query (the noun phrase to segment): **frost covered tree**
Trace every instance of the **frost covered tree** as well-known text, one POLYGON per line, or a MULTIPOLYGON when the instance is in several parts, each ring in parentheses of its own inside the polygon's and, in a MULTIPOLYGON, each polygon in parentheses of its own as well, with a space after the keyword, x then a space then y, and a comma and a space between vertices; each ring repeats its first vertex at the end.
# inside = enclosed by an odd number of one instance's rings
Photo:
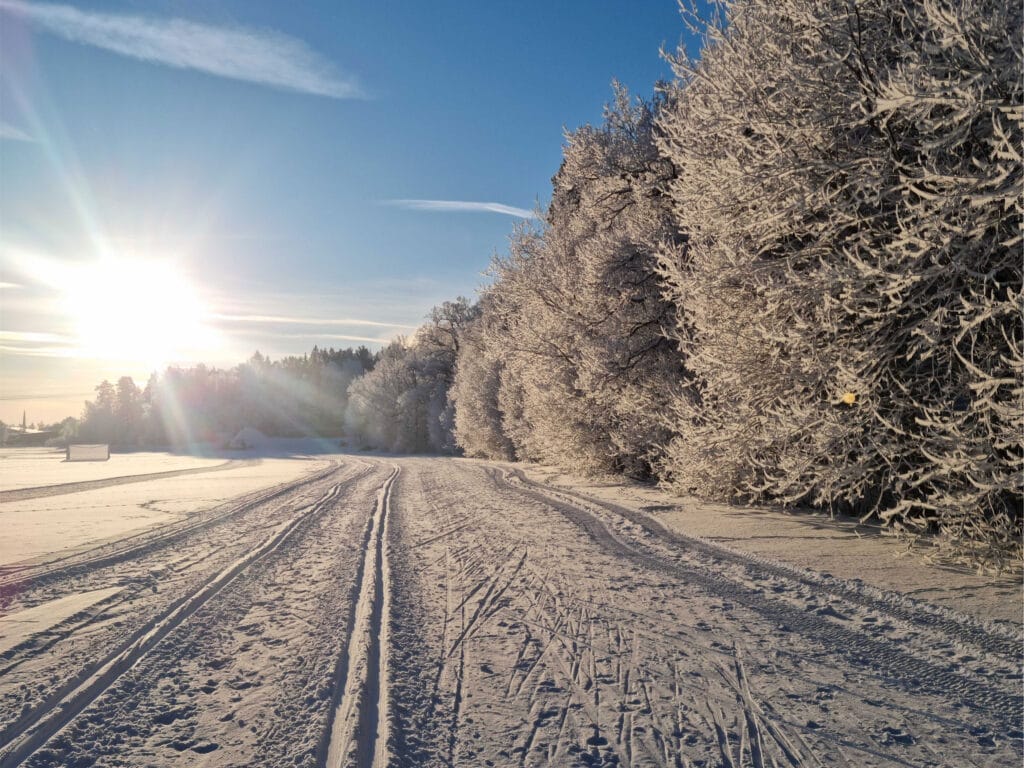
POLYGON ((577 388, 587 392, 605 418, 613 469, 633 474, 646 474, 652 457, 669 436, 662 415, 681 375, 681 357, 665 330, 672 325, 672 306, 663 296, 657 270, 657 248, 682 244, 676 224, 671 218, 665 188, 675 175, 675 166, 658 153, 656 116, 664 101, 632 101, 626 89, 616 84, 614 102, 606 107, 602 126, 585 126, 567 136, 562 166, 555 178, 552 203, 548 212, 549 231, 555 246, 579 272, 578 292, 573 296, 571 326, 578 344, 577 388))
POLYGON ((456 362, 460 352, 463 337, 467 330, 479 316, 479 305, 461 296, 454 301, 446 301, 432 309, 425 324, 418 329, 414 339, 417 355, 417 375, 419 383, 419 396, 426 404, 426 428, 429 448, 434 451, 449 453, 456 451, 457 447, 454 436, 455 424, 455 407, 450 395, 454 381, 456 362))
MULTIPOLYGON (((494 262, 495 283, 490 293, 482 337, 488 348, 501 351, 497 399, 507 435, 519 456, 553 462, 581 472, 621 471, 647 475, 652 455, 668 436, 662 416, 680 372, 680 356, 664 330, 673 320, 672 307, 661 295, 654 255, 660 245, 677 241, 664 193, 664 185, 674 174, 673 166, 657 153, 655 115, 662 102, 633 102, 626 90, 618 86, 601 126, 585 126, 566 135, 563 163, 553 181, 553 198, 541 225, 523 225, 512 238, 509 255, 494 262)), ((471 426, 466 422, 459 433, 469 436, 471 426)), ((480 416, 492 411, 477 409, 480 416)))
POLYGON ((467 456, 501 460, 516 459, 515 445, 507 433, 508 427, 501 401, 501 393, 504 365, 501 347, 490 343, 496 334, 486 334, 486 324, 494 320, 493 314, 488 308, 490 295, 485 292, 480 299, 480 316, 465 328, 457 357, 452 386, 448 395, 455 411, 454 424, 454 440, 467 456))
POLYGON ((675 487, 717 497, 771 498, 873 511, 900 527, 936 527, 960 538, 1018 547, 1022 472, 1021 196, 1021 5, 987 0, 910 2, 797 0, 737 0, 728 5, 727 24, 711 27, 699 62, 675 58, 677 80, 661 118, 663 154, 679 169, 671 188, 674 212, 690 234, 686 249, 664 250, 661 272, 679 311, 677 334, 691 373, 673 408, 678 429, 660 468, 675 487))
POLYGON ((425 448, 420 413, 413 413, 405 394, 416 388, 416 381, 409 361, 410 349, 405 340, 400 337, 383 349, 373 370, 352 383, 345 415, 346 432, 363 440, 371 446, 388 450, 416 452, 425 448))
POLYGON ((99 440, 120 445, 186 445, 198 442, 227 442, 243 427, 254 427, 270 435, 338 435, 341 429, 349 383, 372 367, 375 359, 366 347, 336 350, 314 347, 311 353, 273 361, 257 352, 248 362, 230 369, 211 368, 201 364, 187 368, 171 366, 161 374, 153 373, 142 391, 130 377, 120 377, 116 386, 104 381, 97 389, 96 401, 86 403, 82 424, 82 439, 99 440))
POLYGON ((576 372, 580 362, 577 340, 568 320, 574 315, 574 299, 579 292, 579 272, 553 245, 549 229, 534 225, 523 225, 513 237, 508 257, 494 262, 496 278, 491 294, 489 329, 501 333, 500 339, 492 339, 492 348, 501 350, 503 365, 499 390, 502 408, 512 414, 505 427, 519 457, 548 462, 585 472, 610 471, 610 444, 594 402, 576 384, 576 372))
POLYGON ((400 339, 386 347, 373 370, 350 385, 346 422, 347 431, 375 447, 400 452, 453 452, 456 448, 453 436, 455 412, 448 395, 453 383, 455 363, 464 331, 477 315, 477 308, 463 297, 451 302, 445 302, 432 310, 426 323, 408 340, 400 339))

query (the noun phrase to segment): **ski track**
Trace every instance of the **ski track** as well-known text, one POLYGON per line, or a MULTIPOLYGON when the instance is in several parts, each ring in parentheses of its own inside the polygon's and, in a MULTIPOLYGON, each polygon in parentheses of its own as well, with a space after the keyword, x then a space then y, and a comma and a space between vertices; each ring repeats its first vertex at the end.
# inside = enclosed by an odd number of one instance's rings
POLYGON ((151 481, 157 479, 166 479, 185 475, 215 472, 244 466, 257 462, 253 460, 229 460, 211 467, 202 467, 123 476, 86 481, 13 489, 0 493, 0 504, 68 494, 120 485, 151 481))
POLYGON ((333 703, 331 719, 325 733, 329 734, 325 744, 321 745, 323 764, 329 768, 351 765, 377 768, 387 765, 387 654, 387 624, 385 618, 388 606, 389 576, 387 553, 388 528, 391 491, 401 469, 396 466, 379 490, 374 514, 368 522, 363 548, 365 553, 357 579, 357 596, 353 603, 352 630, 344 663, 339 667, 335 684, 342 697, 333 703))
MULTIPOLYGON (((10 599, 13 595, 30 586, 37 586, 45 581, 62 578, 72 574, 85 572, 134 557, 146 550, 166 545, 185 536, 198 532, 260 504, 268 503, 332 474, 337 469, 337 462, 332 462, 328 467, 308 474, 296 480, 282 483, 269 489, 261 489, 210 510, 191 515, 185 519, 89 547, 71 554, 48 559, 38 563, 0 566, 0 601, 10 599)), ((224 469, 227 465, 199 470, 181 470, 174 474, 224 469)), ((133 476, 147 479, 151 476, 133 476)), ((125 480, 134 482, 134 477, 125 480)), ((168 473, 157 473, 162 476, 168 473)))
POLYGON ((199 589, 171 606, 170 610, 147 624, 134 634, 126 645, 116 649, 101 661, 82 670, 52 698, 5 729, 3 736, 4 749, 0 753, 0 768, 7 768, 21 763, 109 688, 161 641, 200 610, 203 606, 252 566, 278 550, 303 524, 323 511, 341 491, 341 484, 335 484, 320 500, 302 509, 292 518, 276 527, 272 534, 255 548, 203 583, 199 589))
POLYGON ((78 562, 45 564, 15 600, 23 606, 124 581, 124 589, 0 657, 0 715, 0 766, 189 764, 383 768, 387 766, 567 766, 797 768, 824 766, 1017 766, 1024 759, 1019 629, 983 622, 893 593, 746 554, 667 530, 642 511, 534 482, 521 471, 481 462, 368 456, 226 507, 214 520, 186 531, 165 530, 154 542, 125 542, 115 554, 82 553, 78 562), (37 676, 68 681, 11 690, 2 681, 37 676))
POLYGON ((42 566, 34 578, 26 578, 11 587, 4 603, 17 609, 36 606, 75 593, 119 585, 120 590, 106 599, 0 654, 0 679, 12 685, 0 687, 0 744, 6 743, 11 725, 67 689, 68 680, 77 678, 81 669, 95 664, 97 658, 108 654, 112 645, 123 645, 126 636, 141 633, 151 617, 167 611, 254 545, 295 510, 321 496, 335 479, 336 461, 326 469, 264 491, 245 495, 182 530, 173 526, 151 538, 128 537, 123 545, 115 542, 113 555, 104 546, 91 554, 83 553, 84 560, 42 566))

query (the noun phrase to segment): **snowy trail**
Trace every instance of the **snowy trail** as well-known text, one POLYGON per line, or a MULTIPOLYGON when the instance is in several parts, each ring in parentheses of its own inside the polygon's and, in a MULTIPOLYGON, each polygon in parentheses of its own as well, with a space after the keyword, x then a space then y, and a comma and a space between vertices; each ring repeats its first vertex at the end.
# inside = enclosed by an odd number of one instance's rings
MULTIPOLYGON (((347 620, 355 561, 364 555, 358 534, 372 510, 373 489, 380 486, 383 473, 372 467, 354 477, 348 487, 307 519, 281 547, 263 557, 160 644, 48 745, 66 763, 92 755, 80 745, 95 744, 93 751, 130 764, 151 761, 154 752, 168 762, 228 759, 234 764, 290 764, 312 758, 326 723, 333 682, 333 663, 339 647, 344 650, 351 630, 347 620), (115 733, 130 732, 134 746, 119 745, 115 733)), ((28 765, 51 765, 41 752, 28 765)))
POLYGON ((401 555, 394 558, 397 609, 392 671, 398 699, 409 713, 395 711, 396 764, 597 765, 818 765, 1016 765, 1021 758, 1020 675, 1011 637, 1003 630, 887 594, 875 594, 856 585, 646 530, 637 510, 602 508, 583 497, 535 487, 485 464, 408 461, 395 505, 401 555))
MULTIPOLYGON (((969 618, 921 608, 893 594, 866 593, 836 580, 812 579, 809 584, 825 605, 808 607, 770 599, 759 585, 771 581, 774 591, 787 592, 808 584, 808 576, 752 559, 738 553, 660 531, 661 537, 696 553, 697 559, 651 550, 631 526, 621 525, 621 534, 612 531, 613 520, 603 519, 595 512, 592 499, 576 494, 537 492, 538 484, 529 483, 529 493, 558 509, 604 547, 651 569, 673 574, 721 598, 735 600, 806 640, 820 644, 833 656, 855 665, 871 665, 887 686, 895 684, 906 691, 941 696, 984 717, 998 732, 1009 733, 1019 727, 1021 700, 1018 685, 999 684, 1008 679, 1018 682, 1020 641, 994 629, 987 630, 969 618), (948 655, 954 646, 988 653, 987 665, 979 670, 949 668, 948 655), (861 610, 884 616, 887 621, 867 633, 850 629, 851 621, 861 610), (721 568, 722 564, 742 566, 742 571, 721 568)), ((657 525, 632 511, 605 503, 599 505, 630 522, 640 523, 645 534, 657 525)))
POLYGON ((0 745, 6 745, 15 726, 60 699, 83 678, 83 670, 95 669, 116 649, 126 647, 133 637, 140 637, 157 618, 171 612, 223 570, 255 548, 280 525, 327 492, 331 486, 369 471, 358 462, 347 462, 340 469, 314 473, 269 493, 247 494, 226 507, 229 513, 192 532, 135 548, 129 558, 117 558, 112 562, 97 562, 17 583, 3 598, 8 618, 16 618, 22 609, 46 610, 47 605, 59 605, 68 597, 103 589, 112 592, 111 596, 74 615, 56 620, 49 629, 29 637, 0 655, 0 745))
POLYGON ((700 557, 702 562, 727 562, 742 568, 750 580, 780 579, 799 584, 866 608, 877 608, 884 603, 883 610, 894 618, 924 631, 933 629, 941 634, 957 636, 961 642, 967 642, 984 651, 995 653, 1007 659, 1016 660, 1021 650, 1019 633, 991 622, 985 623, 971 617, 910 599, 905 596, 872 588, 735 551, 724 546, 680 534, 669 530, 645 513, 577 492, 549 488, 528 479, 520 469, 509 472, 497 471, 503 482, 517 484, 540 493, 542 497, 553 501, 566 500, 585 511, 611 513, 610 520, 621 525, 633 524, 641 529, 632 528, 631 533, 642 541, 657 539, 671 547, 681 548, 700 557))
POLYGON ((49 701, 5 730, 3 742, 5 746, 0 753, 0 768, 18 765, 81 712, 158 643, 191 617, 205 604, 252 565, 277 550, 310 517, 321 513, 339 493, 342 486, 334 485, 319 501, 302 510, 292 519, 278 526, 272 535, 250 552, 220 572, 167 613, 142 628, 125 647, 117 649, 98 665, 85 669, 67 687, 72 688, 57 701, 49 701))
POLYGON ((164 545, 141 548, 120 560, 47 576, 16 598, 21 606, 44 606, 80 593, 101 598, 43 635, 0 654, 0 766, 112 765, 417 766, 764 766, 1016 766, 1024 758, 1019 636, 1010 625, 982 622, 899 595, 743 553, 668 530, 640 509, 533 482, 521 472, 482 462, 365 456, 346 460, 335 470, 164 545))
MULTIPOLYGON (((764 564, 756 564, 736 553, 702 547, 699 555, 746 566, 741 576, 720 574, 722 569, 711 569, 706 560, 699 564, 663 557, 638 542, 626 541, 612 532, 598 516, 581 504, 557 500, 556 496, 529 489, 530 494, 554 506, 606 548, 632 560, 701 585, 707 590, 724 598, 733 599, 759 612, 767 619, 785 625, 805 638, 814 638, 833 653, 847 657, 853 664, 869 658, 874 666, 883 668, 887 676, 910 688, 932 693, 957 696, 987 710, 989 717, 1012 730, 1019 698, 1015 693, 994 688, 983 676, 949 672, 940 658, 923 660, 920 655, 934 649, 948 647, 953 639, 993 653, 1010 666, 1015 664, 1020 644, 1007 637, 989 633, 963 619, 970 631, 957 631, 951 637, 950 626, 958 630, 964 626, 953 621, 933 622, 939 617, 923 612, 914 612, 909 605, 891 602, 840 588, 830 591, 823 585, 814 585, 829 597, 827 605, 810 612, 789 604, 767 599, 755 584, 774 578, 775 584, 786 578, 793 585, 804 581, 800 577, 764 564), (877 632, 874 636, 848 630, 843 625, 855 611, 864 609, 884 613, 893 621, 902 621, 921 633, 928 633, 927 641, 917 643, 916 653, 906 653, 899 647, 906 637, 892 638, 896 633, 877 632)), ((694 549, 697 541, 681 542, 694 549)))
POLYGON ((388 521, 392 488, 400 470, 397 465, 379 490, 374 514, 368 524, 364 547, 365 555, 357 578, 358 596, 353 605, 352 634, 348 642, 348 651, 339 667, 336 679, 337 690, 341 695, 334 705, 330 726, 324 732, 329 735, 323 764, 329 768, 339 768, 347 765, 380 768, 387 765, 387 675, 386 664, 389 569, 387 558, 388 521))

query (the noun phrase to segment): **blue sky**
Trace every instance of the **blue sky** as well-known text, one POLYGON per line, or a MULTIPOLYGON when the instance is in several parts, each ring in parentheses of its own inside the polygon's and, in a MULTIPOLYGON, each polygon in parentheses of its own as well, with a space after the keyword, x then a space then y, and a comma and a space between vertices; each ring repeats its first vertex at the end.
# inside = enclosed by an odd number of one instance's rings
POLYGON ((79 414, 82 401, 101 378, 129 374, 142 381, 152 367, 170 362, 232 365, 258 349, 275 357, 323 346, 375 345, 416 326, 435 302, 474 292, 493 253, 503 251, 519 214, 547 201, 560 158, 563 128, 599 121, 614 77, 644 97, 671 73, 658 48, 674 49, 686 33, 674 0, 546 2, 266 3, 218 0, 55 4, 0 1, 0 419, 17 422, 26 408, 32 421, 79 414), (137 348, 145 335, 161 338, 150 351, 137 348))

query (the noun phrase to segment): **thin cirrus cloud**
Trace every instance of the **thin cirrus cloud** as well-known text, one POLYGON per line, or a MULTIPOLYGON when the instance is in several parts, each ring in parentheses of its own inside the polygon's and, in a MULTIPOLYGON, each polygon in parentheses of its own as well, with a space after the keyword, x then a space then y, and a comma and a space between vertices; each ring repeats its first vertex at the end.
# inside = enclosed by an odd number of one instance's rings
POLYGON ((347 334, 323 334, 303 333, 299 334, 279 333, 263 334, 262 338, 269 336, 273 338, 286 339, 306 339, 323 341, 341 341, 357 343, 367 343, 385 345, 394 337, 389 336, 381 337, 363 336, 347 334))
POLYGON ((53 333, 43 332, 0 331, 0 352, 15 356, 38 357, 73 357, 77 353, 72 340, 68 337, 53 333))
POLYGON ((525 209, 494 202, 483 202, 444 200, 412 199, 397 199, 385 201, 387 204, 412 210, 436 212, 482 212, 497 213, 527 219, 536 217, 535 212, 525 209))
POLYGON ((393 322, 386 322, 349 317, 297 316, 278 314, 219 313, 211 315, 210 319, 223 328, 227 328, 229 334, 239 341, 247 339, 261 343, 271 338, 289 341, 310 340, 317 343, 338 342, 385 345, 398 334, 414 330, 415 326, 393 322), (371 336, 359 331, 364 327, 370 332, 380 332, 380 336, 371 336))
POLYGON ((227 322, 265 324, 298 325, 329 326, 367 326, 372 327, 412 329, 416 326, 387 322, 350 318, 321 318, 274 315, 228 314, 221 313, 213 315, 213 319, 227 322))
POLYGON ((4 121, 0 121, 0 140, 28 142, 36 142, 35 138, 24 131, 4 121))
POLYGON ((355 79, 338 73, 332 64, 299 40, 279 33, 208 25, 183 19, 148 17, 84 11, 69 5, 34 3, 30 4, 14 0, 0 0, 0 9, 24 18, 53 34, 74 42, 92 46, 136 59, 299 92, 335 98, 358 98, 364 95, 355 79))

